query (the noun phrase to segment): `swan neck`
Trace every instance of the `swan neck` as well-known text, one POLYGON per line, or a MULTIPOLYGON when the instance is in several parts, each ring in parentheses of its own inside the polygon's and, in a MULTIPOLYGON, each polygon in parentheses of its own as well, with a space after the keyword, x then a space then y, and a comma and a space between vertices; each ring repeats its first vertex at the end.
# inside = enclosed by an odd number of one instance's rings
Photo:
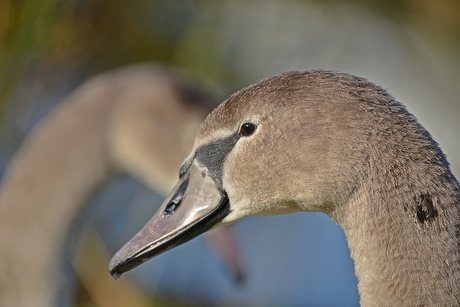
POLYGON ((393 186, 389 194, 388 183, 377 186, 375 182, 370 182, 357 192, 344 211, 333 217, 344 229, 355 265, 355 270, 359 281, 358 288, 360 293, 362 306, 458 306, 460 299, 460 288, 457 283, 460 278, 460 242, 459 238, 460 220, 460 196, 458 183, 453 176, 440 176, 438 185, 428 186, 419 190, 412 184, 393 186))

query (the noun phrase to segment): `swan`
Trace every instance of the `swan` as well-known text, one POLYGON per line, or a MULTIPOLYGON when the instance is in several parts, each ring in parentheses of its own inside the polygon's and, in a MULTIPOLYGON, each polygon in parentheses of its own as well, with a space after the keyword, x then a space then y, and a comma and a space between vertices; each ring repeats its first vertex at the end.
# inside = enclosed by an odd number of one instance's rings
MULTIPOLYGON (((197 129, 210 110, 211 102, 195 86, 171 70, 152 64, 142 64, 111 71, 92 78, 74 92, 33 130, 10 163, 2 183, 0 195, 0 306, 38 306, 47 307, 60 305, 57 300, 64 278, 61 266, 64 249, 71 226, 86 205, 88 199, 108 178, 115 170, 122 170, 136 177, 157 192, 164 195, 175 183, 177 171, 177 166, 188 153, 197 129)), ((222 246, 230 266, 240 264, 227 246, 222 246)), ((214 235, 213 240, 231 235, 231 229, 214 235)))
POLYGON ((298 212, 323 212, 343 228, 354 260, 361 306, 459 306, 460 299, 460 186, 450 169, 446 157, 428 132, 407 109, 384 89, 365 79, 344 73, 316 70, 312 71, 291 71, 263 80, 232 95, 212 112, 200 127, 190 154, 181 165, 178 182, 160 208, 142 230, 115 254, 109 264, 110 273, 116 278, 158 254, 166 251, 210 229, 254 215, 274 215, 298 212))

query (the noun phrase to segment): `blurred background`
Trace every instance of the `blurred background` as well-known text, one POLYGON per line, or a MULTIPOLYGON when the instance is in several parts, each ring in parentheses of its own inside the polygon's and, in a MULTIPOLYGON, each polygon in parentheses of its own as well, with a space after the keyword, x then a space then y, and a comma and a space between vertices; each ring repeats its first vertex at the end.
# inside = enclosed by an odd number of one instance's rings
MULTIPOLYGON (((457 135, 460 127, 460 2, 456 0, 404 0, 400 1, 360 0, 339 1, 291 0, 210 1, 188 0, 144 0, 122 1, 89 0, 0 0, 0 169, 2 173, 24 139, 37 123, 72 91, 91 76, 126 65, 147 62, 160 63, 178 68, 205 89, 215 101, 221 101, 237 90, 258 80, 287 70, 320 69, 336 70, 362 76, 386 88, 416 116, 440 144, 451 163, 454 174, 460 177, 459 140, 457 135)), ((324 215, 303 213, 287 216, 248 219, 237 223, 238 239, 245 276, 239 283, 226 271, 218 257, 200 237, 149 262, 122 277, 126 283, 111 280, 106 268, 110 257, 149 217, 154 210, 153 203, 161 198, 126 174, 116 174, 95 194, 73 228, 66 251, 69 290, 62 294, 75 306, 285 306, 357 306, 359 301, 353 267, 342 230, 324 215), (121 220, 129 214, 129 225, 121 220)))

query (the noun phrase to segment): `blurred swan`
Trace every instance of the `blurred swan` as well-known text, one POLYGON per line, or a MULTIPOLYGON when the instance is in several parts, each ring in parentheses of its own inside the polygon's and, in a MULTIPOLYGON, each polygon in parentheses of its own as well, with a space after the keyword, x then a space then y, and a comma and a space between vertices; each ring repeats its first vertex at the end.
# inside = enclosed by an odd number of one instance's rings
MULTIPOLYGON (((74 92, 33 130, 7 167, 0 191, 0 306, 59 306, 63 303, 58 298, 63 289, 66 277, 63 268, 64 248, 73 224, 97 189, 116 171, 125 171, 140 180, 157 193, 163 194, 171 188, 177 177, 178 171, 177 166, 188 153, 197 129, 211 108, 211 103, 199 90, 172 71, 153 65, 139 65, 113 71, 93 78, 74 92)), ((230 250, 224 251, 222 255, 238 275, 240 271, 235 242, 226 232, 215 232, 213 242, 229 241, 230 250)))

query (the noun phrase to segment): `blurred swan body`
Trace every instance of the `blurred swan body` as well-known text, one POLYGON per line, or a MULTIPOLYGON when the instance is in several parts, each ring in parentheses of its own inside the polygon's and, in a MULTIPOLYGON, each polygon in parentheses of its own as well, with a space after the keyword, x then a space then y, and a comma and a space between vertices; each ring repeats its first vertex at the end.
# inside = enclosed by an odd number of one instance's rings
POLYGON ((64 276, 61 269, 64 247, 72 224, 96 189, 116 170, 123 170, 139 179, 156 192, 164 194, 173 186, 178 174, 178 166, 191 147, 196 131, 210 109, 211 103, 197 88, 169 70, 153 65, 139 65, 112 71, 93 78, 74 92, 31 132, 8 166, 2 185, 0 195, 0 306, 55 306, 64 276))

